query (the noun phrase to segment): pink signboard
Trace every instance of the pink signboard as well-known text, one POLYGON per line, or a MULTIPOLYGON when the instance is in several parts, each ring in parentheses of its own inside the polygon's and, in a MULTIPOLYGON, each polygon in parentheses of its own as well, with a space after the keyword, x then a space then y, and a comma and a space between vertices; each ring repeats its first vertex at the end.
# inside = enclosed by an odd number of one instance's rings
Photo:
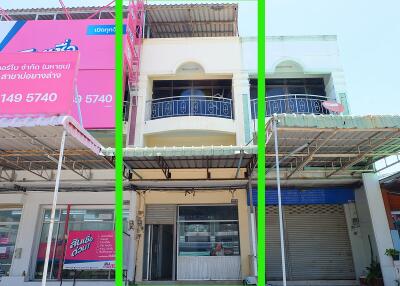
POLYGON ((88 270, 111 269, 115 269, 115 235, 114 231, 70 231, 68 235, 68 239, 65 252, 64 269, 88 270))
POLYGON ((70 115, 72 111, 73 101, 76 84, 76 79, 79 57, 79 52, 61 52, 59 53, 3 53, 0 57, 0 116, 9 116, 56 115, 70 115))
POLYGON ((323 101, 322 104, 326 109, 331 111, 333 112, 340 113, 344 111, 344 106, 342 104, 332 101, 323 101))
MULTIPOLYGON (((78 93, 80 98, 83 126, 88 129, 106 129, 115 127, 114 104, 115 62, 114 58, 115 50, 115 19, 109 19, 99 20, 92 19, 88 20, 78 20, 70 21, 66 20, 50 21, 45 20, 37 21, 0 22, 0 52, 10 53, 19 52, 31 53, 42 52, 80 51, 80 60, 77 84, 78 93)), ((77 110, 75 107, 72 115, 79 121, 77 110)))

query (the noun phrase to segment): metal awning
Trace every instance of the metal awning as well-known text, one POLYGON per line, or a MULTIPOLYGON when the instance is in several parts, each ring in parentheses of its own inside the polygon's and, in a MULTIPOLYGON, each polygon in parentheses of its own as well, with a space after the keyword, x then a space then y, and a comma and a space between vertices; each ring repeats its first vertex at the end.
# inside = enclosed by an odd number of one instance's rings
MULTIPOLYGON (((313 115, 282 114, 274 117, 278 122, 277 128, 278 136, 278 148, 281 172, 281 177, 287 180, 304 177, 308 174, 319 173, 325 178, 329 178, 358 175, 363 172, 373 171, 372 164, 383 157, 396 154, 400 151, 400 116, 361 116, 313 115)), ((266 167, 267 172, 275 169, 275 147, 274 140, 271 141, 273 117, 267 121, 266 167)))
POLYGON ((237 4, 199 4, 194 4, 153 5, 145 5, 146 17, 146 25, 150 30, 150 38, 168 38, 191 37, 215 37, 238 36, 237 22, 238 14, 238 8, 237 4))
MULTIPOLYGON (((9 9, 5 10, 12 20, 64 20, 68 19, 67 15, 65 14, 65 10, 61 7, 56 7, 52 8, 33 8, 13 9, 9 9)), ((75 20, 86 19, 102 8, 102 10, 94 19, 115 19, 115 13, 114 8, 112 5, 109 7, 96 6, 78 7, 68 7, 68 11, 72 19, 75 20)), ((1 20, 5 21, 7 19, 3 19, 0 15, 0 22, 1 20)), ((126 16, 127 12, 124 12, 124 16, 126 16)), ((126 10, 126 6, 124 9, 126 10)))
POLYGON ((43 179, 49 181, 53 180, 53 174, 52 170, 56 170, 57 166, 61 139, 65 129, 66 133, 64 157, 62 168, 72 171, 86 180, 90 180, 91 169, 106 169, 113 168, 113 165, 101 154, 102 146, 84 129, 71 117, 65 116, 52 116, 54 117, 16 118, 0 118, 0 180, 10 181, 14 180, 15 171, 23 170, 32 173, 39 179, 43 179))
MULTIPOLYGON (((194 4, 151 4, 145 5, 146 15, 146 26, 149 30, 151 38, 169 38, 192 37, 215 37, 238 36, 238 4, 208 4, 196 3, 194 4)), ((37 8, 29 9, 9 9, 5 12, 14 20, 64 20, 68 19, 64 10, 59 6, 54 8, 45 8, 41 9, 37 8)), ((71 18, 75 20, 86 19, 101 8, 101 6, 92 6, 90 7, 67 7, 71 18)), ((96 17, 98 19, 111 19, 115 18, 113 4, 109 7, 105 7, 96 17)), ((127 6, 124 6, 124 17, 127 17, 127 6)), ((5 20, 0 16, 0 21, 5 20)))
POLYGON ((400 193, 400 171, 397 172, 392 174, 388 176, 384 177, 380 179, 380 183, 383 187, 391 192, 398 193, 396 194, 400 193))
MULTIPOLYGON (((193 169, 202 169, 207 170, 214 169, 231 169, 231 175, 223 179, 236 180, 245 180, 255 167, 257 150, 257 146, 203 146, 201 147, 166 147, 140 148, 142 147, 125 148, 123 152, 125 171, 125 176, 130 179, 134 178, 136 182, 143 179, 143 173, 150 170, 159 170, 163 172, 166 180, 171 180, 171 171, 176 170, 193 169), (239 172, 246 168, 246 172, 239 172)), ((102 151, 103 155, 114 158, 114 148, 107 148, 102 151)), ((209 177, 205 179, 213 180, 209 177)))

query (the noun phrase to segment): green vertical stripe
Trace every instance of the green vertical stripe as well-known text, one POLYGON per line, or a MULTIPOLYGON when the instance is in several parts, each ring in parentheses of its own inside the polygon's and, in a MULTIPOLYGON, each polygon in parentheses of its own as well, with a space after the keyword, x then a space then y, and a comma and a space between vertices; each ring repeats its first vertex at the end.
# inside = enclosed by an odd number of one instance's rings
POLYGON ((258 94, 257 92, 258 108, 257 110, 258 116, 257 122, 258 126, 257 136, 258 152, 258 166, 257 197, 257 206, 258 210, 257 215, 258 223, 257 242, 258 270, 258 286, 265 286, 265 208, 265 140, 266 136, 265 131, 265 112, 266 108, 265 95, 265 0, 258 0, 258 94))
POLYGON ((116 0, 115 5, 116 32, 115 35, 115 215, 115 264, 115 286, 123 286, 123 204, 123 154, 123 113, 122 109, 123 95, 123 0, 116 0))

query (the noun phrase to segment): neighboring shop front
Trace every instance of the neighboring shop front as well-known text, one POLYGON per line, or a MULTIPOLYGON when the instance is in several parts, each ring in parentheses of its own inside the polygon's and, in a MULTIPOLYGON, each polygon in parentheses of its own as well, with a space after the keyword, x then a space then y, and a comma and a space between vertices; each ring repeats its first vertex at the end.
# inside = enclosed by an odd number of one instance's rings
MULTIPOLYGON (((353 189, 333 188, 303 189, 282 189, 283 218, 287 280, 292 281, 325 280, 356 280, 355 272, 348 226, 346 220, 346 209, 345 204, 354 204, 354 193, 353 189)), ((282 280, 281 254, 280 239, 279 212, 277 204, 277 190, 266 190, 266 227, 265 231, 266 237, 266 273, 268 281, 277 281, 282 280)), ((253 198, 257 197, 254 192, 253 198)))
POLYGON ((16 239, 18 234, 19 224, 21 218, 22 206, 0 206, 0 281, 2 276, 8 276, 14 255, 16 239))
POLYGON ((398 182, 394 188, 392 185, 382 187, 382 196, 385 207, 386 212, 389 226, 392 239, 394 248, 400 251, 400 195, 397 190, 398 186, 398 182))
POLYGON ((246 190, 226 191, 228 190, 203 191, 195 189, 189 192, 179 191, 160 192, 154 191, 141 194, 143 205, 137 209, 142 209, 145 224, 144 231, 139 244, 136 275, 137 281, 164 280, 241 280, 249 274, 249 259, 250 249, 248 217, 246 202, 246 190))
MULTIPOLYGON (((17 194, 2 194, 1 199, 20 201, 21 205, 5 205, 0 208, 0 267, 1 271, 0 285, 39 285, 43 274, 47 238, 50 220, 52 192, 42 191, 27 192, 23 195, 17 194)), ((112 192, 93 188, 92 190, 83 192, 74 191, 60 192, 59 197, 59 203, 56 210, 53 232, 53 238, 50 251, 50 258, 48 266, 48 284, 60 285, 61 279, 66 283, 72 283, 73 277, 77 275, 77 284, 84 282, 88 285, 112 285, 114 281, 114 270, 103 269, 76 271, 67 269, 63 267, 64 260, 67 248, 67 239, 69 234, 83 232, 106 232, 115 230, 115 208, 112 202, 114 196, 112 192), (91 204, 81 204, 82 201, 91 202, 91 204)), ((124 225, 124 264, 128 269, 129 254, 134 251, 131 249, 130 232, 127 221, 131 220, 129 206, 129 194, 124 194, 125 204, 123 213, 124 225)), ((85 260, 89 259, 83 250, 82 254, 85 260)), ((93 242, 93 248, 100 243, 93 242)))
MULTIPOLYGON (((58 207, 56 211, 54 228, 53 233, 54 240, 51 246, 48 280, 72 279, 75 274, 74 270, 63 269, 63 263, 67 247, 65 238, 72 231, 112 231, 115 227, 115 211, 113 205, 66 205, 58 207)), ((51 208, 46 206, 41 209, 39 217, 40 231, 34 245, 34 262, 32 265, 33 280, 42 278, 48 230, 50 221, 51 208)), ((80 272, 78 280, 114 280, 114 270, 85 270, 80 272)), ((124 210, 124 221, 128 216, 128 211, 124 210)))

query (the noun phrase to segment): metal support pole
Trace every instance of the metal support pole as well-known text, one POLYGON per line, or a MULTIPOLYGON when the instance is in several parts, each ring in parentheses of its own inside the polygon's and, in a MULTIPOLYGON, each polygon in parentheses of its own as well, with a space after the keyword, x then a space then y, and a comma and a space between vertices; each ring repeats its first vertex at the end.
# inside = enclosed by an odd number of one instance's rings
POLYGON ((75 85, 75 97, 77 105, 79 121, 80 121, 80 124, 83 128, 83 120, 81 110, 81 105, 80 105, 82 98, 79 97, 78 88, 77 90, 77 85, 75 85))
POLYGON ((52 239, 53 227, 54 227, 55 215, 59 186, 60 179, 62 166, 63 164, 63 158, 66 136, 66 130, 63 130, 61 142, 60 149, 58 164, 54 191, 50 222, 47 240, 46 251, 44 265, 42 280, 41 286, 46 286, 47 278, 48 265, 49 261, 50 251, 52 239))
POLYGON ((250 226, 251 230, 252 256, 252 267, 253 265, 252 273, 253 277, 258 275, 257 254, 256 226, 255 213, 253 202, 252 190, 251 175, 250 178, 248 182, 248 189, 250 200, 250 226))
POLYGON ((129 243, 129 250, 128 248, 129 254, 129 260, 128 265, 125 266, 128 267, 127 274, 127 280, 130 281, 134 281, 136 273, 135 274, 136 253, 136 248, 138 247, 136 238, 137 234, 138 227, 137 212, 137 199, 138 195, 137 195, 136 191, 132 190, 130 192, 130 203, 129 212, 130 221, 133 222, 133 225, 130 225, 129 234, 130 234, 129 243))
POLYGON ((280 176, 279 162, 278 143, 277 124, 277 120, 274 116, 273 121, 273 127, 275 148, 276 174, 276 178, 278 194, 278 202, 279 214, 280 236, 281 256, 282 266, 282 270, 283 286, 286 286, 286 271, 285 250, 284 241, 283 220, 282 204, 281 197, 280 176))

